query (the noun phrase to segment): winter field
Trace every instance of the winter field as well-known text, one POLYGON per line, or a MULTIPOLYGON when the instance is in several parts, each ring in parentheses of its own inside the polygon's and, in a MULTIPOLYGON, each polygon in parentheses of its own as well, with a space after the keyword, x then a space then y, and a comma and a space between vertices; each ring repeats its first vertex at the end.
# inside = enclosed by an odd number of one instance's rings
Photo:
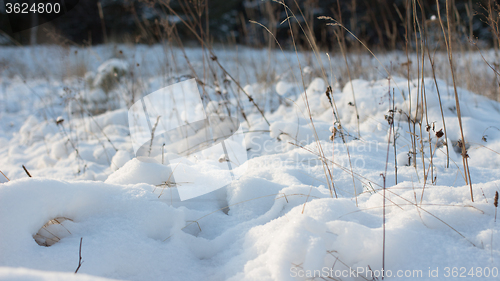
MULTIPOLYGON (((456 93, 446 53, 434 53, 434 70, 427 61, 422 71, 417 53, 390 52, 373 57, 368 53, 347 55, 349 71, 342 56, 305 52, 284 52, 235 47, 214 49, 214 54, 200 48, 179 49, 168 46, 103 45, 90 48, 36 47, 0 47, 0 280, 415 280, 500 280, 500 222, 494 196, 500 189, 500 111, 495 74, 483 60, 495 60, 495 52, 457 52, 454 56, 456 63, 456 93), (129 110, 153 92, 186 80, 196 82, 202 101, 182 95, 186 103, 175 107, 177 121, 189 125, 190 116, 211 116, 219 121, 230 115, 239 121, 227 146, 243 148, 245 161, 227 160, 222 152, 204 153, 202 143, 196 143, 199 153, 185 153, 184 174, 171 178, 178 166, 163 160, 166 154, 157 149, 154 130, 175 119, 167 113, 148 117, 153 128, 148 153, 156 150, 157 158, 139 159, 138 155, 148 149, 149 133, 138 138, 129 110), (212 185, 224 187, 183 201, 181 189, 196 181, 196 191, 212 185), (226 182, 228 162, 232 168, 230 181, 226 182)), ((193 137, 203 129, 191 125, 193 137)), ((151 107, 160 106, 150 99, 151 107)))

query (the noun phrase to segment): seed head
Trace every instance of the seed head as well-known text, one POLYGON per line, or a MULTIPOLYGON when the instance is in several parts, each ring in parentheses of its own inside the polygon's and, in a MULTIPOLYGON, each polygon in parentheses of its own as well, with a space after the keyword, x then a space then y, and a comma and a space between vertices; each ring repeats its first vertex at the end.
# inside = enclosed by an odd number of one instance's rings
POLYGON ((56 121, 56 125, 62 124, 64 122, 64 118, 63 120, 62 116, 58 116, 60 117, 57 117, 56 121))
POLYGON ((442 129, 441 129, 437 132, 436 133, 437 138, 441 138, 444 134, 442 129))
POLYGON ((325 94, 327 97, 331 106, 333 107, 332 99, 331 97, 332 91, 332 87, 330 86, 328 86, 326 91, 325 94))
POLYGON ((497 190, 495 193, 494 201, 494 205, 497 209, 498 208, 498 204, 499 194, 497 190))
POLYGON ((228 157, 224 154, 220 156, 218 160, 220 162, 218 163, 228 162, 229 162, 229 161, 228 157))

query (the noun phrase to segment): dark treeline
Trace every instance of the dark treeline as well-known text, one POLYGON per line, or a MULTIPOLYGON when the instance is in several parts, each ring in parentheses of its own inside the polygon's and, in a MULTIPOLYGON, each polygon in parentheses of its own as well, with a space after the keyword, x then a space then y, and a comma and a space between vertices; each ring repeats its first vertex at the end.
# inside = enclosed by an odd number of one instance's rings
MULTIPOLYGON (((267 27, 285 46, 290 37, 290 29, 287 22, 283 22, 287 17, 284 6, 274 1, 250 0, 189 0, 173 1, 161 0, 80 0, 76 6, 66 14, 33 30, 13 32, 8 16, 3 8, 0 14, 0 26, 3 36, 12 40, 1 40, 5 44, 14 41, 21 44, 42 43, 58 43, 97 44, 109 42, 128 42, 154 44, 174 34, 186 42, 196 39, 191 32, 180 20, 188 20, 197 27, 195 32, 208 36, 216 42, 231 42, 253 46, 266 46, 272 40, 265 29, 249 20, 256 21, 267 27), (179 16, 177 16, 161 2, 168 3, 179 16), (103 20, 100 16, 99 4, 101 8, 103 20)), ((413 1, 417 3, 417 16, 429 19, 437 15, 437 0, 286 0, 289 16, 293 14, 292 22, 307 23, 312 30, 319 45, 328 47, 337 45, 335 30, 340 28, 326 25, 327 21, 318 19, 319 15, 333 18, 350 30, 369 46, 390 49, 401 49, 405 43, 405 26, 411 22, 415 11, 407 9, 413 1)), ((489 5, 495 9, 496 0, 447 0, 452 8, 454 29, 459 40, 465 40, 472 35, 486 43, 491 44, 495 38, 487 19, 489 5)), ((299 43, 305 43, 305 37, 296 23, 292 28, 299 43)), ((445 0, 439 0, 442 17, 446 20, 445 0)), ((351 36, 346 36, 348 44, 353 41, 351 36)))

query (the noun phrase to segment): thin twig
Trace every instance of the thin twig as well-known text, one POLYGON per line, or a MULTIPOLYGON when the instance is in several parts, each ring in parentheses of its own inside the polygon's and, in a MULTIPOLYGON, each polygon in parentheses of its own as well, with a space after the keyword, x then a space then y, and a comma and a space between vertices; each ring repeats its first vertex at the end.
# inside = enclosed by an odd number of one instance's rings
POLYGON ((79 261, 78 266, 75 271, 75 275, 77 273, 81 266, 83 262, 81 253, 82 247, 82 242, 83 238, 82 236, 80 240, 79 253, 79 261))
MULTIPOLYGON (((446 33, 441 16, 440 11, 439 1, 436 0, 438 16, 439 20, 443 33, 447 50, 450 67, 452 77, 454 93, 456 105, 457 115, 461 137, 462 147, 461 146, 464 172, 466 183, 470 184, 470 189, 471 201, 474 202, 472 185, 468 163, 468 157, 466 148, 466 144, 463 130, 459 99, 457 89, 455 76, 453 62, 451 35, 451 28, 448 20, 447 24, 448 34, 448 38, 446 38, 446 33)), ((449 2, 446 2, 446 12, 448 17, 450 15, 449 8, 449 2)))
POLYGON ((28 170, 27 169, 23 164, 22 166, 23 168, 26 173, 29 177, 32 177, 28 170))
MULTIPOLYGON (((151 131, 151 137, 149 149, 148 154, 149 157, 151 155, 151 151, 153 144, 155 131, 156 129, 161 116, 160 114, 157 118, 155 123, 151 131)), ((163 158, 162 159, 162 165, 163 163, 163 158)), ((163 153, 162 156, 163 157, 163 153)))
POLYGON ((11 180, 0 170, 0 173, 9 181, 11 180))
MULTIPOLYGON (((386 178, 384 174, 380 174, 383 178, 383 242, 382 261, 382 272, 384 272, 385 268, 385 260, 386 232, 386 200, 385 202, 386 196, 386 178)), ((384 276, 382 276, 382 281, 384 278, 384 276)))

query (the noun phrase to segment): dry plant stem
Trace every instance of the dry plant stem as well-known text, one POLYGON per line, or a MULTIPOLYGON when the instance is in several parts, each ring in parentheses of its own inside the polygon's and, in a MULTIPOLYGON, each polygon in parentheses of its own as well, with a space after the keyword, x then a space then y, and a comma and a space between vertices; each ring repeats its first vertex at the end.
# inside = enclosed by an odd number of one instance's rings
MULTIPOLYGON (((497 190, 495 193, 494 202, 493 202, 495 209, 495 215, 494 222, 496 225, 497 213, 499 197, 499 194, 497 190)), ((491 254, 492 256, 493 248, 493 231, 492 229, 491 240, 491 254)))
MULTIPOLYGON (((421 35, 422 61, 422 97, 423 107, 426 111, 422 110, 422 116, 425 111, 426 129, 428 133, 429 144, 431 144, 432 141, 431 136, 431 127, 429 123, 428 113, 427 108, 428 108, 427 103, 425 83, 424 77, 425 77, 424 69, 425 63, 425 56, 426 50, 428 50, 426 41, 428 42, 427 36, 427 32, 425 22, 426 21, 424 8, 421 2, 418 1, 421 10, 423 29, 419 23, 419 29, 421 35)), ((433 156, 432 147, 433 146, 429 145, 430 157, 430 161, 429 165, 431 174, 431 182, 434 182, 434 177, 433 156)), ((424 181, 424 186, 425 184, 429 173, 427 170, 427 175, 424 181)), ((424 148, 422 146, 422 151, 424 148)), ((423 136, 422 137, 423 140, 423 136)))
POLYGON ((446 149, 446 153, 447 161, 446 168, 449 168, 449 159, 450 161, 449 154, 449 147, 447 141, 448 140, 447 135, 446 124, 444 116, 444 112, 443 110, 441 97, 439 89, 435 72, 434 61, 431 57, 428 49, 427 54, 428 52, 428 57, 430 62, 433 75, 433 79, 436 87, 436 92, 437 92, 441 115, 443 123, 444 135, 446 149))
POLYGON ((100 1, 97 2, 97 3, 99 15, 101 21, 101 25, 102 31, 104 38, 104 42, 107 43, 108 41, 108 39, 106 31, 105 22, 103 13, 102 6, 100 1))
MULTIPOLYGON (((414 196, 415 204, 415 206, 418 206, 418 200, 417 202, 416 192, 414 186, 413 179, 412 182, 412 188, 414 196)), ((425 224, 422 217, 421 213, 418 207, 416 209, 420 218, 420 219, 424 225, 425 225, 425 224)), ((423 203, 419 204, 422 205, 422 204, 423 203)))
MULTIPOLYGON (((166 182, 165 183, 165 187, 166 187, 173 183, 170 180, 175 170, 181 162, 178 162, 177 164, 172 171, 169 176, 166 182)), ((158 197, 159 199, 162 195, 164 190, 164 188, 163 188, 158 197)), ((173 199, 171 196, 171 203, 173 199)), ((156 188, 152 191, 154 192, 156 189, 156 188)))
POLYGON ((78 266, 75 271, 75 275, 77 273, 81 266, 83 262, 82 259, 81 251, 82 247, 82 242, 83 238, 82 236, 80 240, 79 253, 79 261, 78 266))
MULTIPOLYGON (((431 149, 431 164, 427 169, 427 174, 429 173, 429 169, 431 169, 432 163, 432 159, 434 155, 432 154, 435 153, 437 151, 437 147, 439 140, 440 139, 437 139, 434 147, 434 151, 433 153, 431 149)), ((423 200, 424 193, 426 185, 426 182, 424 182, 422 190, 420 204, 422 204, 423 200)))
MULTIPOLYGON (((317 148, 322 158, 325 158, 321 145, 319 141, 319 137, 315 128, 309 104, 306 87, 305 82, 303 75, 301 64, 298 54, 297 48, 291 22, 288 13, 288 7, 282 3, 285 7, 285 11, 287 16, 287 20, 295 52, 297 60, 299 65, 302 81, 304 92, 303 98, 307 108, 309 120, 313 130, 317 148)), ((322 164, 325 175, 325 177, 327 180, 331 196, 332 198, 333 196, 332 192, 333 188, 330 182, 333 182, 333 177, 329 168, 326 162, 322 160, 322 164), (328 173, 327 175, 327 171, 328 169, 328 173), (330 178, 328 176, 329 174, 330 178)), ((356 198, 356 206, 357 204, 357 197, 355 194, 356 198)), ((355 190, 355 185, 354 188, 355 190)))
POLYGON ((496 223, 497 213, 499 199, 499 195, 498 191, 495 192, 494 203, 493 202, 495 209, 495 221, 496 223))
MULTIPOLYGON (((335 136, 333 136, 332 143, 332 162, 334 162, 335 151, 334 146, 335 148, 335 136)), ((335 198, 338 198, 334 183, 333 182, 333 178, 332 180, 333 190, 335 193, 335 198)), ((330 169, 333 170, 333 167, 330 169)))
MULTIPOLYGON (((236 79, 221 65, 212 49, 206 48, 210 54, 213 61, 214 60, 227 77, 228 76, 248 98, 259 112, 268 125, 270 125, 269 121, 268 121, 263 112, 254 100, 244 89, 236 79)), ((183 18, 179 16, 177 12, 170 6, 169 1, 161 1, 161 3, 173 14, 179 18, 182 23, 186 26, 202 45, 206 45, 206 41, 198 34, 193 26, 187 23, 183 18)))
MULTIPOLYGON (((333 100, 331 87, 329 86, 326 93, 331 105, 332 109, 332 113, 335 118, 332 121, 333 132, 331 132, 332 134, 332 162, 334 162, 335 150, 335 139, 337 130, 335 127, 335 120, 338 119, 336 115, 334 106, 333 105, 333 100)), ((329 62, 331 76, 329 77, 332 78, 333 74, 333 70, 330 55, 326 52, 329 62)), ((338 198, 335 188, 334 183, 332 178, 332 184, 334 188, 333 188, 335 192, 335 197, 338 198)), ((330 85, 333 85, 333 81, 330 81, 330 85)), ((333 167, 331 169, 333 172, 333 167)))
MULTIPOLYGON (((386 200, 385 202, 386 196, 386 179, 384 174, 380 174, 383 178, 383 223, 383 242, 382 261, 382 272, 384 272, 385 268, 385 256, 386 236, 386 200)), ((382 281, 384 278, 384 276, 382 276, 382 281)))
MULTIPOLYGON (((333 269, 337 261, 338 261, 346 267, 344 268, 349 268, 350 270, 349 269, 350 274, 353 274, 353 276, 358 276, 363 279, 367 281, 372 281, 375 279, 368 279, 364 276, 363 275, 358 273, 357 271, 353 269, 354 267, 341 260, 338 255, 336 257, 333 253, 337 251, 327 250, 326 252, 336 259, 332 267, 331 268, 333 269)), ((329 279, 333 280, 337 280, 338 279, 328 278, 329 279)), ((370 268, 370 271, 373 272, 369 266, 367 267, 370 268)), ((321 278, 324 280, 327 280, 323 278, 321 278)), ((298 267, 300 266, 295 266, 298 267)))
POLYGON ((99 143, 103 148, 104 153, 110 165, 112 164, 118 169, 119 167, 110 160, 112 160, 106 150, 105 143, 101 141, 102 140, 91 131, 89 133, 96 138, 99 143))
MULTIPOLYGON (((359 42, 378 62, 386 72, 388 74, 389 78, 393 80, 393 78, 391 74, 390 73, 380 61, 376 55, 356 36, 348 29, 341 23, 331 17, 321 16, 317 19, 330 20, 334 22, 335 23, 327 23, 327 25, 338 26, 339 26, 345 30, 359 42)), ((396 85, 400 91, 404 100, 406 100, 405 96, 404 96, 403 92, 396 83, 396 85)), ((351 163, 349 152, 347 145, 346 145, 349 161, 351 163)), ((353 181, 354 189, 355 189, 354 179, 353 181)), ((410 106, 411 104, 411 97, 410 99, 410 106)), ((356 189, 355 192, 355 196, 357 197, 356 194, 356 189)), ((415 163, 415 170, 416 168, 416 162, 415 163)), ((356 205, 357 203, 357 198, 356 199, 356 205)), ((414 156, 414 161, 416 161, 414 156)), ((352 164, 351 166, 351 171, 352 169, 352 164)), ((416 152, 413 153, 416 155, 416 152)), ((352 87, 352 82, 351 85, 352 87)), ((409 88, 409 83, 408 86, 409 88)), ((354 95, 354 90, 353 93, 354 95)), ((359 127, 359 122, 358 125, 359 127)), ((345 139, 344 142, 345 144, 345 139)), ((418 172, 417 175, 418 177, 418 172)))
MULTIPOLYGON (((356 100, 355 95, 354 88, 352 83, 352 79, 350 70, 346 53, 346 46, 344 32, 341 32, 335 31, 336 38, 346 65, 346 68, 351 88, 353 100, 354 105, 356 114, 357 122, 357 126, 358 138, 361 138, 360 132, 360 128, 359 119, 360 119, 356 100), (341 36, 341 41, 340 39, 341 36)), ((342 14, 340 10, 340 1, 337 1, 337 6, 339 18, 340 23, 342 23, 342 19, 341 16, 342 14)))
MULTIPOLYGON (((307 33, 306 31, 302 26, 298 20, 297 21, 297 23, 306 37, 307 40, 318 62, 321 69, 323 78, 327 81, 328 81, 325 70, 324 70, 322 61, 319 56, 320 52, 318 45, 316 43, 315 37, 312 30, 309 25, 308 21, 306 19, 305 24, 307 29, 307 33)), ((306 18, 303 13, 302 10, 296 0, 293 1, 304 19, 306 18)), ((295 19, 297 19, 293 12, 292 10, 288 9, 288 7, 284 4, 284 0, 283 0, 283 4, 290 12, 295 19)), ((277 0, 272 0, 275 1, 277 0)))
MULTIPOLYGON (((411 48, 409 36, 410 28, 410 9, 408 8, 409 4, 409 0, 407 0, 406 4, 406 19, 401 16, 401 20, 406 22, 404 26, 405 30, 405 37, 404 35, 405 42, 405 46, 406 62, 405 64, 407 72, 407 79, 408 101, 408 105, 409 103, 408 110, 407 118, 408 124, 408 130, 410 133, 410 142, 412 145, 411 151, 409 151, 408 157, 409 157, 411 152, 411 157, 408 162, 410 166, 410 159, 413 167, 417 167, 416 166, 414 139, 414 135, 411 130, 411 124, 412 120, 411 117, 412 101, 411 97, 410 74, 410 63, 411 61, 409 55, 409 49, 411 48)), ((402 98, 405 98, 404 93, 402 98)), ((418 178, 418 172, 417 175, 418 178)))
POLYGON ((11 180, 0 170, 0 173, 9 181, 11 180))
MULTIPOLYGON (((421 66, 419 59, 418 61, 419 55, 418 41, 417 20, 417 16, 415 0, 412 0, 411 8, 412 14, 412 22, 414 38, 416 47, 415 46, 415 51, 417 59, 417 87, 416 96, 415 115, 412 119, 413 129, 413 155, 414 165, 415 171, 417 175, 417 178, 420 182, 418 174, 417 161, 416 159, 417 155, 417 140, 418 138, 416 128, 417 122, 420 126, 421 119, 418 118, 419 109, 420 101, 420 95, 417 93, 421 90, 420 80, 421 74, 420 70, 421 66)), ((424 172, 425 170, 425 163, 423 160, 422 162, 424 166, 424 172)), ((422 152, 422 160, 424 156, 422 152)), ((411 114, 411 110, 409 113, 411 114)), ((425 173, 424 176, 425 179, 425 173)))
MULTIPOLYGON (((347 28, 336 20, 334 18, 325 16, 321 16, 317 19, 324 20, 329 20, 334 22, 332 23, 327 23, 327 25, 334 26, 339 26, 346 31, 358 42, 363 46, 378 63, 384 70, 389 77, 390 79, 394 81, 393 77, 386 67, 382 63, 377 56, 373 53, 371 49, 369 49, 367 45, 362 41, 353 33, 347 28)), ((402 95, 403 99, 406 100, 402 91, 396 83, 396 86, 402 95)))
MULTIPOLYGON (((76 153, 76 157, 77 157, 84 162, 86 161, 81 157, 81 156, 78 150, 78 149, 73 141, 74 140, 71 140, 70 136, 66 131, 63 124, 58 125, 61 126, 63 132, 65 137, 66 137, 68 141, 72 146, 76 153)), ((70 134, 71 132, 71 125, 70 127, 70 134)))
POLYGON ((336 31, 335 33, 336 37, 340 47, 340 51, 342 52, 342 57, 344 58, 345 66, 347 71, 347 75, 349 78, 349 83, 351 86, 352 98, 354 105, 354 109, 356 112, 356 120, 358 127, 358 138, 361 138, 361 133, 359 127, 359 119, 358 104, 356 101, 356 97, 354 93, 354 86, 352 83, 351 71, 349 69, 349 63, 347 60, 347 56, 345 48, 345 41, 340 42, 339 35, 336 31))
MULTIPOLYGON (((387 143, 387 150, 386 161, 385 170, 384 174, 380 174, 383 178, 383 241, 382 262, 382 272, 384 272, 385 268, 385 258, 386 224, 386 178, 389 159, 390 143, 392 130, 392 126, 389 126, 389 135, 387 143)), ((390 79, 389 82, 389 88, 388 92, 389 98, 389 110, 391 113, 391 118, 392 118, 390 122, 394 123, 394 113, 391 109, 391 100, 390 83, 390 79)), ((382 276, 382 281, 384 278, 384 276, 382 276)))
POLYGON ((22 165, 22 167, 27 175, 31 178, 32 176, 31 175, 24 165, 22 165))
POLYGON ((46 99, 42 98, 39 94, 30 87, 28 86, 26 77, 23 77, 23 82, 27 89, 39 98, 42 103, 43 103, 44 107, 43 116, 46 122, 47 120, 48 122, 47 113, 50 108, 50 115, 51 115, 53 120, 55 120, 57 115, 56 114, 53 107, 48 105, 46 99))
MULTIPOLYGON (((413 18, 413 25, 414 29, 415 41, 419 43, 421 50, 421 61, 417 59, 418 76, 418 80, 417 91, 421 94, 417 94, 417 102, 415 116, 415 120, 418 120, 420 137, 419 135, 420 145, 420 150, 423 168, 424 184, 425 185, 427 178, 424 152, 423 135, 422 126, 424 109, 426 108, 424 102, 424 91, 425 87, 424 72, 424 57, 425 49, 423 46, 424 44, 422 28, 418 19, 417 6, 416 0, 413 0, 412 4, 413 18), (418 36, 420 33, 420 41, 418 36)), ((420 57, 419 52, 420 50, 417 46, 416 51, 417 58, 420 57)))
POLYGON ((1 34, 6 38, 8 39, 13 43, 19 47, 20 47, 24 46, 16 40, 10 36, 4 31, 0 29, 0 34, 1 34))
MULTIPOLYGON (((357 173, 353 173, 356 175, 357 180, 358 180, 363 184, 367 186, 367 185, 371 185, 371 183, 373 183, 378 186, 381 187, 381 185, 377 184, 373 181, 357 173), (367 183, 362 181, 365 180, 367 181, 367 183)), ((339 164, 323 157, 323 160, 329 162, 334 165, 338 166, 341 170, 351 175, 351 171, 347 168, 346 168, 339 164)), ((288 142, 291 144, 298 147, 303 149, 321 158, 321 157, 318 153, 307 148, 303 146, 294 143, 288 142)), ((386 199, 390 202, 401 209, 403 209, 402 208, 398 206, 399 205, 389 199, 386 199)), ((380 195, 378 192, 375 193, 380 195)))
MULTIPOLYGON (((437 204, 421 204, 423 206, 432 206, 447 207, 466 208, 470 208, 481 213, 482 215, 485 212, 473 206, 469 205, 457 205, 437 204)), ((342 215, 338 217, 338 219, 342 218, 348 215, 361 212, 368 210, 374 210, 380 208, 382 208, 382 206, 373 206, 375 207, 370 207, 356 210, 342 215)), ((411 203, 413 204, 399 204, 399 206, 414 206, 415 204, 416 203, 411 203)), ((398 207, 395 205, 391 205, 393 206, 385 206, 388 207, 398 207)), ((420 204, 416 204, 418 205, 420 205, 420 204)))
MULTIPOLYGON (((436 0, 439 21, 442 29, 446 45, 452 77, 455 98, 456 104, 457 115, 460 129, 462 145, 462 157, 464 169, 464 173, 466 177, 466 184, 469 183, 471 196, 471 201, 474 202, 472 185, 468 163, 468 157, 466 149, 466 144, 464 136, 461 115, 459 99, 457 89, 455 78, 453 62, 452 50, 451 41, 451 27, 448 19, 447 24, 448 34, 448 38, 447 38, 440 12, 439 0, 436 0)), ((446 5, 447 16, 450 17, 449 7, 449 3, 447 0, 446 5)))
MULTIPOLYGON (((273 0, 280 4, 285 8, 285 12, 287 17, 283 22, 288 22, 293 44, 299 65, 304 91, 304 99, 308 109, 308 113, 311 125, 313 130, 315 134, 316 143, 321 155, 324 156, 324 155, 312 118, 308 101, 302 70, 298 56, 297 47, 296 47, 294 34, 290 19, 292 17, 296 20, 298 25, 304 34, 320 65, 324 79, 328 82, 323 66, 319 57, 319 50, 315 42, 308 24, 306 20, 306 25, 309 31, 309 33, 306 32, 296 17, 291 9, 282 1, 273 0), (287 13, 291 12, 291 16, 287 13), (311 35, 309 38, 308 34, 311 35)), ((337 197, 333 181, 333 176, 330 169, 328 165, 322 161, 323 167, 330 191, 331 196, 333 197, 332 188, 335 193, 336 197, 337 197), (328 178, 326 170, 328 171, 329 178, 328 178)), ((354 181, 354 176, 353 178, 353 184, 355 192, 356 202, 357 205, 357 198, 354 181)), ((297 7, 301 13, 303 13, 297 2, 294 0, 297 7)), ((347 145, 344 140, 348 153, 349 161, 350 159, 349 150, 347 145)), ((338 123, 339 121, 339 128, 341 128, 341 124, 339 119, 337 118, 338 123)), ((335 118, 336 116, 334 112, 335 118)), ((351 167, 352 170, 352 164, 351 167)))
MULTIPOLYGON (((110 139, 106 134, 102 128, 94 118, 92 114, 86 109, 84 107, 78 99, 74 99, 78 104, 82 110, 83 111, 93 120, 95 124, 107 140, 111 145, 115 151, 119 151, 118 150, 114 145, 110 139)), ((64 131, 64 126, 63 129, 64 131)), ((75 149, 76 151, 76 148, 75 149)))
POLYGON ((208 49, 209 51, 213 56, 213 57, 220 68, 223 71, 225 75, 231 78, 231 79, 238 87, 247 97, 252 104, 254 105, 261 115, 268 125, 271 125, 265 116, 265 115, 262 109, 260 109, 260 108, 254 100, 244 89, 240 84, 220 63, 217 58, 210 49, 208 49))
MULTIPOLYGON (((418 209, 430 215, 445 225, 463 238, 473 246, 476 247, 476 246, 473 242, 468 239, 461 233, 443 220, 438 217, 420 206, 419 204, 411 202, 411 201, 394 192, 389 189, 386 189, 386 191, 406 202, 410 204, 408 205, 414 206, 418 209)), ((357 179, 361 181, 359 178, 365 179, 367 181, 383 189, 383 186, 382 186, 374 181, 365 177, 361 175, 357 174, 360 177, 357 179)), ((291 143, 293 145, 295 145, 312 153, 320 157, 322 157, 316 153, 315 153, 309 149, 299 145, 291 143)), ((332 164, 337 166, 343 170, 344 171, 349 173, 348 169, 345 168, 339 164, 334 162, 332 162, 332 164)), ((385 200, 386 199, 394 205, 402 209, 402 207, 397 204, 384 196, 385 200)), ((330 161, 331 163, 331 160, 325 159, 325 161, 330 161)), ((375 194, 379 194, 378 192, 375 194)))
POLYGON ((404 198, 397 194, 392 192, 393 191, 387 190, 391 193, 415 206, 426 213, 430 215, 439 221, 444 224, 455 232, 463 238, 473 246, 476 247, 476 246, 473 242, 468 239, 461 233, 450 225, 435 215, 424 209, 420 206, 417 204, 413 203, 405 198, 404 198))
POLYGON ((301 214, 304 214, 306 204, 310 196, 310 194, 312 190, 312 186, 313 188, 312 184, 307 195, 306 200, 303 205, 303 206, 301 214))
POLYGON ((345 49, 345 42, 341 42, 339 38, 339 33, 335 32, 339 46, 340 46, 341 51, 346 67, 347 72, 352 93, 353 101, 354 104, 357 121, 357 126, 358 138, 361 138, 360 132, 360 128, 359 119, 360 119, 355 96, 354 87, 352 83, 352 80, 349 66, 345 49))
POLYGON ((151 131, 151 137, 149 149, 148 154, 149 157, 151 152, 154 139, 154 134, 158 124, 161 116, 159 114, 159 117, 158 115, 155 123, 151 131))
MULTIPOLYGON (((394 158, 395 178, 395 182, 396 186, 398 183, 398 179, 397 175, 398 171, 397 162, 397 150, 396 146, 397 146, 396 140, 397 142, 395 127, 395 121, 394 123, 395 117, 394 119, 395 111, 395 105, 394 92, 394 88, 393 91, 392 98, 393 96, 392 103, 392 110, 391 114, 392 118, 392 126, 393 138, 394 158)), ((398 124, 398 131, 399 129, 399 122, 398 124)))

